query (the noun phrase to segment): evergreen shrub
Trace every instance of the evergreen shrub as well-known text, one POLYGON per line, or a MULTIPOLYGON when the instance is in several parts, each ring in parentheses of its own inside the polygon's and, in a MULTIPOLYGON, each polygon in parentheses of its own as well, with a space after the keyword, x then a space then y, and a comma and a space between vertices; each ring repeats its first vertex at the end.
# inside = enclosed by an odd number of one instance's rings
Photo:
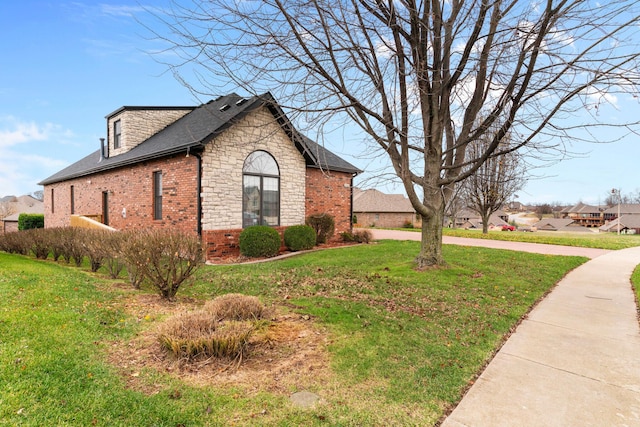
POLYGON ((311 226, 305 225, 295 225, 287 228, 284 232, 284 243, 287 248, 292 251, 308 250, 314 247, 316 243, 316 231, 311 226))
POLYGON ((279 233, 273 228, 266 226, 256 225, 258 226, 251 226, 243 230, 239 237, 239 245, 241 254, 248 257, 269 257, 276 256, 279 252, 281 244, 281 239, 279 233))
POLYGON ((18 222, 18 230, 26 230, 38 228, 44 228, 44 214, 28 214, 24 213, 19 215, 18 222))

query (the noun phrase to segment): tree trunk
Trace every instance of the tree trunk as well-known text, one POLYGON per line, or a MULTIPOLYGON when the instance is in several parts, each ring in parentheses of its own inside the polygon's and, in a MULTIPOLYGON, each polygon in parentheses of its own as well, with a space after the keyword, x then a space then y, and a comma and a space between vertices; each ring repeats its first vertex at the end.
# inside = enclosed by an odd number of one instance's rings
POLYGON ((434 215, 426 216, 422 215, 421 242, 421 249, 415 261, 419 270, 434 266, 446 265, 442 253, 442 231, 444 215, 444 204, 441 204, 435 211, 434 215))
POLYGON ((482 224, 482 233, 484 234, 488 234, 488 230, 490 217, 490 214, 486 215, 487 214, 483 214, 482 216, 481 214, 482 224))

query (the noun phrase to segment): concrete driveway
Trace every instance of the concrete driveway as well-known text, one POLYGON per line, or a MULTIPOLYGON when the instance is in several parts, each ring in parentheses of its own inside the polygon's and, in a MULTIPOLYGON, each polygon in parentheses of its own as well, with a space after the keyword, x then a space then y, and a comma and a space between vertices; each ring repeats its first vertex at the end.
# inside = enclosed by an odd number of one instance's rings
MULTIPOLYGON (((582 256, 590 258, 594 258, 612 252, 608 250, 543 244, 482 239, 467 238, 444 236, 442 243, 466 246, 483 247, 518 251, 554 255, 577 256, 582 256)), ((409 240, 420 241, 422 233, 413 231, 388 230, 371 228, 369 230, 375 240, 382 240, 386 239, 395 240, 409 240)))

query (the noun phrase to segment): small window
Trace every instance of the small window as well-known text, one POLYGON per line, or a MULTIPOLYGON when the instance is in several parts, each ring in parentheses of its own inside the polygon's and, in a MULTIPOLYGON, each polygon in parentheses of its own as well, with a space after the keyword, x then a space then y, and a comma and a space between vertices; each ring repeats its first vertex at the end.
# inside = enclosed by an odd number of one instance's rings
POLYGON ((276 226, 280 225, 280 185, 279 168, 274 158, 268 153, 264 151, 255 151, 248 156, 245 160, 243 168, 243 227, 255 225, 261 225, 276 226))
POLYGON ((51 213, 53 213, 55 212, 54 205, 54 190, 52 187, 51 192, 51 213))
POLYGON ((114 149, 122 148, 121 147, 121 122, 122 121, 118 120, 114 122, 114 149))
POLYGON ((162 171, 157 171, 153 173, 153 216, 154 220, 162 220, 162 171))
POLYGON ((72 184, 70 187, 70 212, 71 214, 75 214, 75 210, 74 191, 74 187, 72 184))

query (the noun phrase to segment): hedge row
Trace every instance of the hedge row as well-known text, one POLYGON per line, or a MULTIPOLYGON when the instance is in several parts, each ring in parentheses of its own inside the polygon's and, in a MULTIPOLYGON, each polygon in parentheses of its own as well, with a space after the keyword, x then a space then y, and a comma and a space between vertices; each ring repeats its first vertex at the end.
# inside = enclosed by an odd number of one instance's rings
POLYGON ((111 278, 116 278, 126 269, 131 285, 138 289, 144 281, 155 287, 163 298, 171 299, 175 296, 181 284, 192 275, 204 261, 201 243, 197 237, 174 231, 154 230, 146 230, 130 232, 116 232, 104 230, 69 227, 33 229, 0 235, 0 250, 10 253, 34 256, 40 259, 52 258, 55 262, 61 259, 68 263, 72 261, 79 267, 86 260, 94 273, 103 266, 111 278))

